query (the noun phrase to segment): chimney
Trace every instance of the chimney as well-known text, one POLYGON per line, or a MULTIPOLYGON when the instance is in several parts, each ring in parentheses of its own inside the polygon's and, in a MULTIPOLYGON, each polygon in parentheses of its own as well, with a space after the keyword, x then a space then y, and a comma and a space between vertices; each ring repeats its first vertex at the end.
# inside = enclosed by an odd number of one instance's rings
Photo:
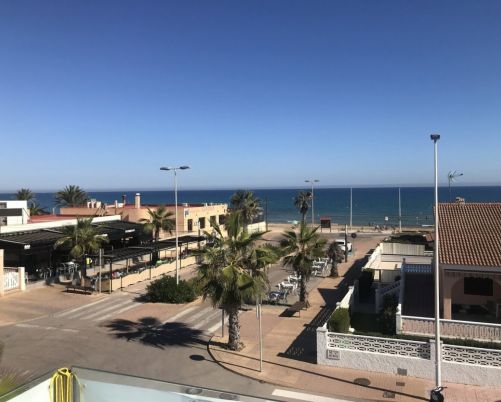
POLYGON ((122 202, 124 208, 126 205, 126 194, 122 194, 122 202))
POLYGON ((456 197, 456 203, 459 204, 464 205, 465 203, 465 198, 460 197, 456 197))
POLYGON ((136 193, 135 196, 135 209, 140 209, 141 207, 141 200, 140 193, 136 193))

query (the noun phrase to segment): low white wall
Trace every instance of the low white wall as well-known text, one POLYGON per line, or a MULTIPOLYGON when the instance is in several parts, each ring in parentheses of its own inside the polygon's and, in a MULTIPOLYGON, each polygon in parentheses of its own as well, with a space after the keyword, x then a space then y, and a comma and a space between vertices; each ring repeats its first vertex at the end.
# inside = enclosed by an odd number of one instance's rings
MULTIPOLYGON (((429 341, 429 359, 427 356, 427 342, 406 341, 388 338, 381 338, 360 336, 345 334, 331 334, 346 339, 346 344, 340 344, 338 348, 328 344, 328 330, 324 327, 319 327, 317 331, 317 363, 336 367, 411 376, 421 378, 434 379, 435 362, 434 364, 435 346, 434 341, 429 341), (422 348, 424 352, 421 357, 412 357, 408 355, 417 348, 422 348), (358 351, 356 344, 360 339, 360 346, 358 351), (379 350, 371 351, 366 349, 379 350)), ((442 360, 442 377, 444 381, 464 384, 488 386, 499 386, 501 377, 501 362, 497 357, 499 350, 491 352, 496 356, 490 365, 472 364, 442 360)), ((487 351, 484 349, 453 346, 460 356, 462 351, 469 355, 487 351)))
POLYGON ((260 222, 247 225, 247 232, 251 234, 257 232, 262 232, 266 231, 266 222, 264 221, 262 222, 260 222))

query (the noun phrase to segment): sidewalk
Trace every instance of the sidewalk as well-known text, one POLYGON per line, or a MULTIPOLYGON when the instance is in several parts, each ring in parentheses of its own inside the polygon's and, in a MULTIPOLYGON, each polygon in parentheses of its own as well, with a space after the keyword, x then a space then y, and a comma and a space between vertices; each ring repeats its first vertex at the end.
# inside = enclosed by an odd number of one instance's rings
MULTIPOLYGON (((224 349, 227 338, 215 337, 211 340, 210 351, 214 359, 227 369, 255 379, 319 394, 367 400, 420 401, 429 401, 429 392, 433 387, 433 381, 415 378, 316 365, 316 325, 324 320, 333 310, 336 300, 340 300, 347 291, 348 281, 341 278, 324 278, 317 288, 311 291, 309 299, 311 307, 301 312, 301 317, 279 317, 285 307, 263 306, 262 311, 263 355, 263 371, 259 373, 259 358, 258 327, 255 311, 248 311, 241 314, 240 318, 242 339, 246 346, 241 352, 234 352, 224 349)), ((444 391, 447 402, 495 402, 501 400, 501 389, 455 384, 445 384, 448 388, 444 391)), ((347 272, 348 264, 342 264, 339 268, 341 275, 347 273, 347 277, 354 277, 359 266, 347 272)))

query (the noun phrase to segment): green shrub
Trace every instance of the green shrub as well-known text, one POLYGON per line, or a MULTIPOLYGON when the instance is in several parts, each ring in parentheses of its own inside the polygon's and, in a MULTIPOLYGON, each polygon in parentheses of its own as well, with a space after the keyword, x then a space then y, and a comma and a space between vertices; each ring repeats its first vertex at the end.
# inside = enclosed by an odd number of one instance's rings
POLYGON ((172 303, 183 303, 190 302, 196 299, 197 296, 194 284, 181 279, 178 286, 174 277, 166 276, 152 282, 151 284, 147 286, 147 293, 146 295, 149 301, 153 302, 172 303))
POLYGON ((328 327, 329 331, 334 332, 346 333, 349 332, 350 324, 350 317, 348 309, 342 308, 337 308, 334 312, 328 322, 328 327))

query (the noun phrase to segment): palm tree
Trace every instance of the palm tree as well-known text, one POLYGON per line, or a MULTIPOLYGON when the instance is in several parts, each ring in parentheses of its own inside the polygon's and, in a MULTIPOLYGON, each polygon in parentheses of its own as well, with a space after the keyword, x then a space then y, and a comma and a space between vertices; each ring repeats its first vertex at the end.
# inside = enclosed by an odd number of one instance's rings
POLYGON ((86 254, 94 254, 98 252, 102 243, 109 240, 105 237, 98 235, 96 229, 92 224, 92 218, 77 218, 77 224, 74 226, 67 226, 62 229, 63 237, 56 241, 55 247, 69 250, 69 255, 74 259, 78 261, 82 260, 86 254))
POLYGON ((38 203, 36 201, 32 201, 29 206, 30 217, 31 216, 45 215, 49 212, 38 203))
POLYGON ((212 244, 200 251, 202 262, 199 267, 199 279, 202 285, 202 294, 204 299, 209 298, 215 307, 221 307, 228 316, 229 325, 228 346, 229 350, 240 350, 243 346, 240 336, 239 310, 246 300, 258 299, 269 285, 266 268, 268 264, 275 262, 279 257, 275 249, 266 244, 257 245, 264 233, 254 233, 250 234, 244 229, 243 220, 240 213, 232 212, 228 215, 225 225, 228 237, 224 237, 218 223, 214 227, 215 234, 212 244))
POLYGON ((309 204, 311 200, 312 197, 311 192, 299 192, 299 193, 294 199, 294 205, 298 210, 302 216, 302 222, 305 222, 306 215, 308 211, 310 204, 309 204))
POLYGON ((262 213, 261 200, 255 196, 252 191, 243 190, 239 190, 231 196, 230 202, 232 211, 238 211, 242 214, 243 222, 246 226, 251 223, 262 213))
POLYGON ((148 208, 148 212, 149 218, 140 219, 140 222, 143 223, 143 228, 146 233, 153 234, 155 241, 159 240, 161 230, 168 231, 170 234, 175 228, 175 219, 173 219, 174 213, 167 211, 164 206, 160 206, 158 209, 152 210, 148 208))
POLYGON ((300 276, 300 302, 307 302, 306 282, 310 279, 313 261, 316 257, 320 257, 324 255, 324 248, 326 241, 317 233, 318 226, 310 229, 303 220, 300 225, 299 232, 293 231, 287 231, 283 233, 283 238, 280 245, 283 249, 285 266, 292 266, 297 276, 300 276))
POLYGON ((343 261, 344 257, 344 254, 340 247, 340 245, 335 241, 333 241, 329 246, 327 251, 327 255, 331 260, 331 269, 330 276, 336 276, 338 275, 337 270, 337 264, 343 261))
POLYGON ((57 205, 61 207, 67 206, 72 207, 76 206, 80 206, 84 204, 88 201, 88 195, 83 189, 76 185, 67 185, 63 190, 59 191, 55 194, 55 200, 57 205))
POLYGON ((25 200, 29 202, 30 201, 34 200, 35 196, 35 195, 30 189, 24 188, 22 188, 16 192, 15 195, 16 200, 25 200))

